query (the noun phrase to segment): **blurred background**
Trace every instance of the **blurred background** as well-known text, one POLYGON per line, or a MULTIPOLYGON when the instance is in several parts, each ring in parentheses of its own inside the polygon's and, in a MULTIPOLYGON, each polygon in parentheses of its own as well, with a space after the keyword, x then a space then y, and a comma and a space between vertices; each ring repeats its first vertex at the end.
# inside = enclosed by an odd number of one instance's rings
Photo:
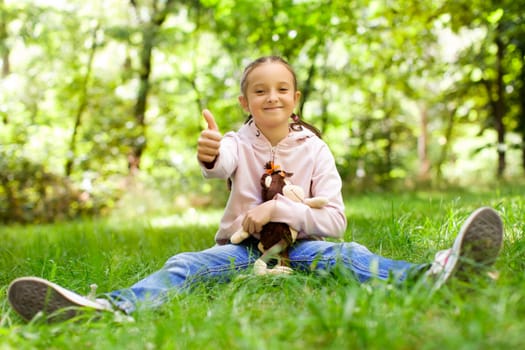
POLYGON ((237 103, 240 76, 245 65, 259 56, 272 54, 284 56, 296 70, 302 95, 299 112, 305 120, 317 126, 332 149, 347 192, 447 188, 499 183, 524 183, 525 164, 525 0, 352 0, 0 0, 0 222, 44 222, 117 212, 141 215, 149 211, 179 212, 194 208, 221 207, 228 196, 225 181, 203 181, 196 159, 196 141, 205 124, 200 111, 205 108, 212 110, 223 133, 239 127, 247 117, 237 103))

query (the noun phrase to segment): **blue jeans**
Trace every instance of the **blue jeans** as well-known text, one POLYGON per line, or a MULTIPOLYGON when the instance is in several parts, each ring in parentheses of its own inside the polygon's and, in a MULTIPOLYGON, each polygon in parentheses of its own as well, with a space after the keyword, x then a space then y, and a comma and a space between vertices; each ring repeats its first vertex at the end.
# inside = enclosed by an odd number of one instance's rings
MULTIPOLYGON (((166 301, 170 293, 180 292, 188 288, 197 281, 212 278, 219 281, 228 281, 236 272, 248 269, 260 255, 254 242, 237 245, 229 244, 216 246, 199 252, 188 252, 175 255, 168 260, 163 268, 126 289, 117 290, 106 295, 114 305, 127 313, 133 312, 138 306, 147 307, 159 306, 166 301)), ((330 271, 338 262, 350 270, 359 282, 365 282, 373 277, 384 280, 392 277, 397 281, 403 281, 409 272, 421 270, 428 265, 417 265, 404 261, 387 259, 371 253, 367 248, 354 242, 348 243, 333 243, 335 242, 302 240, 297 242, 290 248, 289 255, 292 270, 309 271, 321 270, 330 271)))

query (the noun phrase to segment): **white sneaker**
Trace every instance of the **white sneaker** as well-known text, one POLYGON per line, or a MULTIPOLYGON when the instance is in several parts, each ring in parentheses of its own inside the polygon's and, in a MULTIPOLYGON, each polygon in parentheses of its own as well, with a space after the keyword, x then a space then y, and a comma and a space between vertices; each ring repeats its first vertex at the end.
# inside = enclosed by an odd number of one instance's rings
POLYGON ((8 289, 8 300, 14 310, 23 318, 28 321, 32 320, 37 314, 42 313, 49 317, 46 319, 51 322, 54 321, 70 319, 76 316, 81 308, 102 311, 114 311, 109 301, 105 299, 90 299, 75 293, 60 286, 44 279, 36 277, 23 277, 14 280, 10 285, 8 289))
POLYGON ((437 290, 455 274, 462 279, 468 280, 470 274, 477 272, 492 265, 498 256, 502 246, 503 240, 503 226, 502 221, 499 215, 494 209, 487 207, 482 207, 473 212, 465 222, 462 227, 451 249, 440 251, 436 254, 435 259, 430 268, 425 274, 426 278, 431 278, 435 281, 433 286, 433 290, 437 290))

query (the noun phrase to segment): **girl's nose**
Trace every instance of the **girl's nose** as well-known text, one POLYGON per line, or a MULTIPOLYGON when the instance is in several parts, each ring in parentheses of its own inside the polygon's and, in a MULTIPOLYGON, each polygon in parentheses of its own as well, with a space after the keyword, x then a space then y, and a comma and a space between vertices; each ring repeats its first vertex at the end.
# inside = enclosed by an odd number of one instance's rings
POLYGON ((277 96, 277 91, 273 91, 273 90, 269 92, 268 97, 268 102, 273 102, 277 101, 278 97, 277 96))

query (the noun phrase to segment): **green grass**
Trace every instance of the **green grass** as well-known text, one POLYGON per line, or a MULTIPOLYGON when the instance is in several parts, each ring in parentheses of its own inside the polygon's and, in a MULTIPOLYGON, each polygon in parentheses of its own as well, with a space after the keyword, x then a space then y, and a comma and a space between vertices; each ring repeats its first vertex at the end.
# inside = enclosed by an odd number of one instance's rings
POLYGON ((228 284, 202 283, 189 293, 179 295, 159 309, 134 313, 135 323, 118 322, 109 314, 84 314, 76 320, 51 325, 37 320, 26 325, 8 306, 5 294, 10 281, 18 276, 35 275, 50 279, 82 294, 88 294, 90 283, 97 283, 101 292, 126 287, 159 268, 167 258, 178 252, 204 249, 211 245, 220 211, 206 211, 167 218, 89 220, 51 225, 14 226, 0 228, 0 349, 328 349, 516 349, 525 347, 525 279, 524 270, 525 188, 508 187, 487 192, 424 192, 372 194, 346 197, 349 222, 345 240, 354 240, 385 256, 417 262, 429 262, 436 251, 450 246, 462 222, 471 211, 482 205, 491 205, 501 212, 506 230, 505 245, 496 265, 500 277, 494 281, 479 277, 468 287, 454 281, 432 295, 421 285, 393 287, 390 283, 378 281, 362 284, 355 282, 346 270, 337 269, 333 274, 296 274, 283 277, 255 277, 247 273, 240 275, 228 284))

